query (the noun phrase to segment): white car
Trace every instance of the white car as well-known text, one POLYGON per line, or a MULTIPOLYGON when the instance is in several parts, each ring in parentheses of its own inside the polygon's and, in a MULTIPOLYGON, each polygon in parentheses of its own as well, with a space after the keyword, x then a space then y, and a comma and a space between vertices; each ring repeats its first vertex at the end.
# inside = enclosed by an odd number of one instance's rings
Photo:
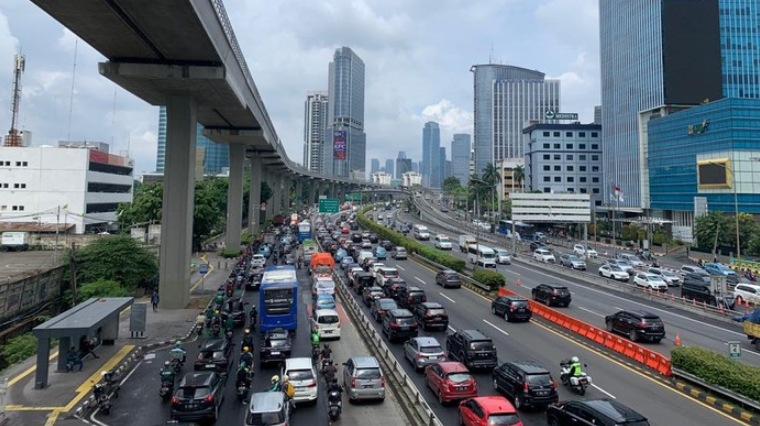
POLYGON ((740 300, 743 302, 748 301, 754 304, 760 303, 760 285, 739 283, 735 286, 734 291, 734 295, 737 302, 740 300))
POLYGON ((330 338, 340 339, 340 320, 337 311, 332 309, 320 309, 316 311, 315 310, 313 318, 311 318, 311 329, 317 331, 321 339, 330 338))
POLYGON ((319 381, 314 367, 311 358, 307 357, 298 357, 296 358, 289 358, 285 360, 285 365, 281 373, 282 376, 287 375, 290 382, 295 386, 295 394, 293 398, 295 403, 314 402, 317 400, 319 393, 319 381))
POLYGON ((573 250, 576 255, 581 256, 585 256, 591 258, 597 258, 598 254, 595 249, 588 247, 583 246, 585 245, 579 244, 575 244, 573 250))
POLYGON ((315 278, 313 285, 312 294, 315 296, 322 294, 326 294, 335 295, 335 282, 332 277, 326 276, 328 277, 319 277, 315 278))
POLYGON ((375 278, 377 277, 377 271, 381 268, 385 268, 386 266, 385 264, 377 262, 371 264, 368 270, 372 275, 374 279, 375 278))
POLYGON ((667 283, 658 275, 653 274, 649 273, 638 273, 634 278, 634 284, 638 286, 649 288, 653 290, 662 291, 667 291, 668 287, 667 283))
POLYGON ((496 256, 496 262, 499 264, 511 265, 511 255, 507 250, 503 249, 497 249, 494 249, 496 256))
POLYGON ((533 256, 535 260, 546 263, 556 263, 556 260, 553 254, 547 249, 540 248, 533 251, 533 256))
POLYGON ((254 267, 264 267, 266 262, 266 258, 263 255, 259 254, 254 254, 251 259, 251 266, 254 267))
POLYGON ((675 273, 665 270, 658 268, 648 268, 646 272, 653 274, 658 275, 670 286, 678 286, 682 284, 683 278, 675 273))
POLYGON ((399 274, 397 268, 386 267, 378 269, 376 276, 376 285, 381 286, 379 287, 384 287, 387 280, 391 278, 399 278, 399 274))
POLYGON ((615 265, 605 264, 600 267, 598 271, 600 276, 626 282, 630 280, 630 275, 624 270, 620 267, 615 265))
POLYGON ((452 250, 452 244, 448 236, 440 234, 435 237, 435 247, 441 250, 452 250))

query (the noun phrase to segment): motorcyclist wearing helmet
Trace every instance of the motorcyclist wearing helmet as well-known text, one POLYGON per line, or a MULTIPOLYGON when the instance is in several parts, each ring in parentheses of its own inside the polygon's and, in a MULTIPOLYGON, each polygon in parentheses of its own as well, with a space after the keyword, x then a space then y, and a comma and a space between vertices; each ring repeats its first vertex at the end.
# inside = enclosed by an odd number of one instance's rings
POLYGON ((331 380, 335 378, 337 374, 337 368, 334 364, 332 360, 330 360, 326 366, 322 369, 322 373, 325 378, 325 379, 328 384, 332 381, 331 380))
POLYGON ((164 365, 160 371, 160 376, 162 384, 166 382, 174 383, 175 379, 175 373, 170 361, 165 361, 164 365))
POLYGON ((280 392, 281 390, 280 379, 278 375, 274 375, 271 379, 271 386, 269 390, 269 392, 280 392))
POLYGON ((237 372, 237 383, 239 384, 243 383, 246 387, 250 388, 251 384, 251 372, 250 365, 241 362, 237 372))
POLYGON ((325 343, 320 353, 320 357, 322 361, 327 360, 331 360, 331 357, 332 351, 328 343, 325 343))
POLYGON ((562 376, 567 377, 581 377, 583 373, 582 368, 582 364, 577 356, 573 356, 568 360, 563 361, 563 365, 562 376))
POLYGON ((327 390, 328 395, 332 392, 336 391, 340 393, 344 392, 343 391, 343 387, 338 384, 338 379, 334 377, 329 383, 327 389, 327 390))
POLYGON ((171 351, 171 355, 172 359, 177 359, 181 361, 183 364, 186 360, 186 350, 182 347, 181 342, 179 340, 175 342, 175 346, 173 347, 171 351))
POLYGON ((240 357, 240 365, 244 364, 248 366, 253 366, 254 358, 253 354, 250 352, 250 348, 248 346, 244 346, 242 350, 243 351, 240 357))
POLYGON ((246 348, 246 346, 250 348, 254 346, 254 338, 252 334, 250 329, 245 329, 243 334, 242 341, 242 346, 246 348))
POLYGON ((198 330, 202 330, 207 319, 206 316, 205 311, 201 310, 195 319, 196 327, 198 330))

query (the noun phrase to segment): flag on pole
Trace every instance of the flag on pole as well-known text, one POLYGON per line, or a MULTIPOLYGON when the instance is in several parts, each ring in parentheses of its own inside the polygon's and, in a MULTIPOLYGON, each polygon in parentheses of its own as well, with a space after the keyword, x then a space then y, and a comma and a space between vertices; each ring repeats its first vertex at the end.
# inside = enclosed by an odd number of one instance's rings
POLYGON ((616 185, 613 185, 613 190, 614 194, 611 194, 611 199, 614 201, 623 202, 624 200, 623 196, 623 192, 620 186, 616 185))

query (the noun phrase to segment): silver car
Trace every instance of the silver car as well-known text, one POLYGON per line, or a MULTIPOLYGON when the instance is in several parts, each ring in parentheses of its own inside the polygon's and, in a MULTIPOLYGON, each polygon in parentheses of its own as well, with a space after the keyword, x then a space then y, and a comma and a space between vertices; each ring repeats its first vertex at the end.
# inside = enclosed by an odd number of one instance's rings
POLYGON ((573 269, 582 270, 586 270, 586 262, 579 258, 579 257, 572 254, 562 254, 560 257, 560 265, 570 267, 573 269))
POLYGON ((647 272, 651 274, 659 275, 667 284, 669 286, 678 286, 682 284, 682 278, 674 273, 669 271, 658 268, 648 268, 647 272))
POLYGON ((290 410, 290 404, 285 403, 283 392, 258 392, 251 395, 249 406, 244 425, 249 426, 267 425, 274 426, 281 426, 289 424, 290 410))
POLYGON ((344 363, 343 374, 343 386, 350 400, 354 401, 362 399, 385 399, 385 382, 382 370, 376 358, 371 356, 359 356, 350 358, 344 363))
POLYGON ((437 363, 446 360, 446 355, 441 345, 435 338, 426 336, 411 338, 404 343, 404 355, 409 362, 419 371, 428 365, 437 363))

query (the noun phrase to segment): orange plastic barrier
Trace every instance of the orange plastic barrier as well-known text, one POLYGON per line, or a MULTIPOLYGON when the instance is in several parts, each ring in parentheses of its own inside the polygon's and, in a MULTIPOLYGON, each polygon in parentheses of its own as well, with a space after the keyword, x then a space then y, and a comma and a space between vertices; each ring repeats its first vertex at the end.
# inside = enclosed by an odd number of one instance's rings
POLYGON ((644 364, 645 362, 645 352, 650 352, 642 347, 637 347, 636 354, 635 352, 634 359, 638 362, 644 364))
POLYGON ((615 337, 615 341, 614 345, 613 350, 621 354, 623 354, 626 346, 626 342, 622 339, 618 337, 615 337))

